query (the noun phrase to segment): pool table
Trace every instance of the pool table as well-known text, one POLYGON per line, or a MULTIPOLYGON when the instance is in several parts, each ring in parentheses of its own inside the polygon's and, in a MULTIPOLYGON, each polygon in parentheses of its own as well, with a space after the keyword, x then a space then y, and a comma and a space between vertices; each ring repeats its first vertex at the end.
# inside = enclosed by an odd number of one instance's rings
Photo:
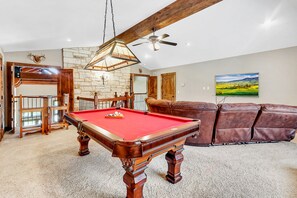
POLYGON ((147 177, 144 171, 151 160, 155 157, 163 153, 167 152, 166 157, 168 168, 166 179, 173 184, 179 182, 182 178, 180 171, 181 164, 183 160, 183 146, 187 137, 195 137, 199 131, 200 121, 191 119, 166 115, 121 108, 107 108, 109 109, 89 110, 74 112, 65 115, 66 121, 78 128, 78 139, 80 144, 79 155, 83 156, 89 154, 88 143, 90 138, 100 144, 107 149, 112 152, 112 157, 119 157, 126 172, 123 177, 124 182, 127 188, 127 198, 139 198, 143 197, 143 187, 147 177), (116 111, 122 114, 124 118, 106 118, 105 116, 109 114, 114 114, 116 111))

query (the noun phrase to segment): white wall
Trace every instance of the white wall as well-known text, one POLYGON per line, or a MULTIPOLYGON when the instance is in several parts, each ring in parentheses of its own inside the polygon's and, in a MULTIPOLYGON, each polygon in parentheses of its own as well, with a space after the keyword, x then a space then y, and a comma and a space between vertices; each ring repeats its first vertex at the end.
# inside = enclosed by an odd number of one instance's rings
POLYGON ((55 50, 49 50, 31 51, 13 52, 9 52, 5 53, 5 58, 7 62, 11 62, 30 63, 35 64, 33 61, 28 58, 28 54, 31 53, 35 55, 45 55, 46 59, 39 64, 58 66, 62 66, 62 51, 61 49, 57 49, 55 50))
MULTIPOLYGON (((177 100, 194 101, 216 102, 215 91, 215 75, 220 74, 233 74, 244 73, 259 72, 259 97, 227 97, 225 103, 240 102, 269 103, 297 105, 297 47, 283 49, 260 53, 229 58, 187 65, 151 71, 153 75, 158 75, 158 96, 160 99, 161 93, 161 80, 160 73, 176 72, 176 96, 177 100)), ((223 98, 218 96, 217 101, 221 100, 223 98)))
POLYGON ((151 70, 147 69, 143 67, 139 64, 138 64, 131 66, 131 73, 138 74, 140 74, 152 75, 151 70), (142 72, 143 73, 140 73, 139 69, 140 70, 141 68, 142 72))
POLYGON ((20 85, 15 91, 15 95, 19 95, 22 94, 24 96, 29 96, 52 95, 57 95, 57 85, 20 85))

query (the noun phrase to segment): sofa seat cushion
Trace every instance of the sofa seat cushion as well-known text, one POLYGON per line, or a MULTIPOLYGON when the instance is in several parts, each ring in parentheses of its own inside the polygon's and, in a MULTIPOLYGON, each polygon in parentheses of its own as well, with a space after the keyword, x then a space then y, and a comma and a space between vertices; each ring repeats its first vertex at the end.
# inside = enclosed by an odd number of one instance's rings
POLYGON ((258 127, 254 129, 254 132, 252 140, 255 142, 270 142, 285 141, 289 141, 293 139, 294 139, 296 131, 295 129, 289 128, 260 128, 258 127))
POLYGON ((151 112, 157 113, 166 114, 172 115, 171 106, 171 104, 172 102, 168 100, 157 100, 153 98, 148 98, 146 99, 146 103, 148 106, 148 110, 151 112))
POLYGON ((297 107, 295 106, 284 105, 270 104, 263 104, 261 105, 262 107, 262 111, 268 111, 277 112, 292 113, 297 113, 297 107))
POLYGON ((187 138, 186 143, 188 145, 195 145, 206 146, 211 145, 212 141, 213 131, 215 121, 217 112, 217 105, 213 104, 214 103, 198 102, 179 101, 177 102, 172 102, 172 115, 186 117, 201 120, 200 131, 199 135, 195 138, 187 138))
POLYGON ((217 111, 218 108, 217 105, 216 105, 212 103, 200 102, 182 101, 178 101, 173 103, 172 104, 172 109, 177 110, 177 109, 188 110, 196 110, 213 111, 217 111))
POLYGON ((252 103, 227 103, 219 105, 220 111, 259 111, 261 107, 260 105, 252 103))
POLYGON ((277 141, 289 141, 294 138, 297 127, 297 107, 289 106, 285 105, 265 104, 261 104, 262 108, 259 115, 257 120, 254 126, 253 138, 251 139, 258 142, 262 141, 264 142, 277 141))
POLYGON ((261 107, 260 105, 251 103, 238 103, 230 104, 226 103, 219 106, 219 111, 217 120, 216 129, 221 129, 242 128, 252 128, 258 113, 261 107))
POLYGON ((252 127, 255 121, 261 106, 257 104, 249 103, 234 103, 230 104, 226 103, 219 106, 219 110, 215 127, 215 131, 213 140, 214 144, 237 143, 246 142, 250 142, 252 137, 252 127))
POLYGON ((231 129, 217 129, 216 131, 217 135, 215 137, 215 141, 214 139, 215 144, 232 144, 245 142, 249 142, 251 139, 251 128, 233 128, 231 129))

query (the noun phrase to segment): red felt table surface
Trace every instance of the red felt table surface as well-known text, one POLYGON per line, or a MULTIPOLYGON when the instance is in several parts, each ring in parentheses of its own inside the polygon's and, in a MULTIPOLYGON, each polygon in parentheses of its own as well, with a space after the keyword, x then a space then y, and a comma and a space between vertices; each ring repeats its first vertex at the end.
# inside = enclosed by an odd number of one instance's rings
POLYGON ((89 122, 106 130, 126 140, 133 140, 138 139, 147 135, 155 134, 155 133, 171 129, 192 121, 190 120, 168 117, 159 116, 154 114, 145 114, 144 112, 122 109, 106 109, 104 110, 95 110, 75 112, 71 113, 80 119, 89 122), (121 119, 105 118, 106 115, 115 113, 115 110, 123 114, 124 118, 121 119))

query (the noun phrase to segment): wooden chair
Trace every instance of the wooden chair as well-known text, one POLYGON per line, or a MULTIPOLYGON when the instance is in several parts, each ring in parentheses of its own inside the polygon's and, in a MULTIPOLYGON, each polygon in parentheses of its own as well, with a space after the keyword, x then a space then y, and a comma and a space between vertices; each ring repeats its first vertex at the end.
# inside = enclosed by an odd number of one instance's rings
POLYGON ((63 101, 61 106, 49 106, 49 120, 48 131, 51 132, 51 130, 56 129, 66 128, 68 131, 68 128, 69 124, 67 123, 65 118, 64 117, 65 114, 69 112, 69 94, 65 94, 64 93, 62 102, 63 101), (54 111, 61 111, 61 113, 59 114, 62 118, 62 122, 54 123, 52 123, 52 116, 54 111))

